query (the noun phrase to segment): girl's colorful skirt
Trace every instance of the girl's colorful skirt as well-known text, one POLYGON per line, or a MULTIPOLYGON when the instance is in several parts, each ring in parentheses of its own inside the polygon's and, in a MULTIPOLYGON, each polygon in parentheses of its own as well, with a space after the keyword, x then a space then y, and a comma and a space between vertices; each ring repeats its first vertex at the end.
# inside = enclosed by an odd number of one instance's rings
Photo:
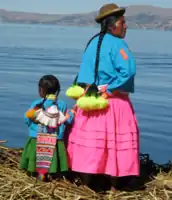
MULTIPOLYGON (((36 138, 29 137, 25 145, 22 155, 20 163, 20 168, 23 169, 27 170, 27 171, 32 173, 36 172, 36 145, 37 141, 36 138)), ((54 152, 49 170, 47 171, 51 174, 63 172, 68 171, 67 157, 66 150, 65 146, 63 141, 61 141, 57 140, 56 146, 54 152)))
POLYGON ((136 119, 134 111, 128 95, 124 94, 119 94, 113 98, 109 98, 109 106, 106 110, 85 112, 78 108, 75 118, 75 122, 69 134, 67 147, 69 163, 69 168, 74 171, 85 173, 98 174, 106 174, 111 176, 118 177, 134 175, 139 175, 140 168, 139 149, 139 133, 136 119))

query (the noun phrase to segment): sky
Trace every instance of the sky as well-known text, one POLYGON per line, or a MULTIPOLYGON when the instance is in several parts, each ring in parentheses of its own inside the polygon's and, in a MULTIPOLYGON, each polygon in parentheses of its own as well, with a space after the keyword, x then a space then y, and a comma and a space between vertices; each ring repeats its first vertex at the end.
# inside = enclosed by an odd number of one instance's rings
POLYGON ((80 13, 88 12, 98 10, 104 4, 111 2, 118 4, 120 6, 126 6, 135 4, 136 5, 150 5, 164 7, 172 7, 172 0, 120 0, 114 0, 116 1, 110 0, 0 0, 0 9, 5 9, 13 11, 37 12, 42 13, 47 13, 51 14, 53 13, 57 14, 80 13))

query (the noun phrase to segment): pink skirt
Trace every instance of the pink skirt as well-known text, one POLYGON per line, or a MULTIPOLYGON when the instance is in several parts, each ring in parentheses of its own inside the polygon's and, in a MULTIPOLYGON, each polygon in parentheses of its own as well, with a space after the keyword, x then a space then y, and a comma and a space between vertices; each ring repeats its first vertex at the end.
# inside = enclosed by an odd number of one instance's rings
POLYGON ((106 110, 100 111, 96 111, 86 112, 79 109, 77 111, 74 124, 69 134, 68 142, 67 147, 69 163, 69 167, 74 171, 85 173, 98 174, 105 174, 117 177, 128 176, 135 175, 135 176, 139 175, 140 168, 139 151, 139 133, 136 119, 134 111, 131 103, 129 99, 128 95, 121 94, 109 99, 109 106, 106 110))

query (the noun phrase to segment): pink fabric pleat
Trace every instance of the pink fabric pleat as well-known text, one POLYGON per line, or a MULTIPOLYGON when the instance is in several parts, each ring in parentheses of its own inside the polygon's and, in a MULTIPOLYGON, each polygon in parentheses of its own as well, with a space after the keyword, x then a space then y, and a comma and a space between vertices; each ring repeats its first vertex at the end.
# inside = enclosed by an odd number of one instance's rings
POLYGON ((106 110, 100 111, 94 111, 86 112, 79 109, 77 110, 75 119, 74 124, 69 134, 68 142, 67 147, 69 163, 70 168, 74 171, 86 173, 99 174, 106 174, 118 177, 134 175, 139 175, 140 164, 139 157, 139 134, 136 117, 131 103, 128 96, 121 94, 117 96, 109 99, 109 106, 106 110))

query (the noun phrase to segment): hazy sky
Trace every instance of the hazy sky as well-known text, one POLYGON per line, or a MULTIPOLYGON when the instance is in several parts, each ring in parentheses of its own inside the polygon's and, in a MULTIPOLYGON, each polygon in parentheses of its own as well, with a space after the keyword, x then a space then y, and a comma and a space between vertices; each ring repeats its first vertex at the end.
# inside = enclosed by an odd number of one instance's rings
POLYGON ((172 7, 172 0, 121 0, 114 0, 116 1, 110 0, 0 0, 0 7, 1 9, 5 9, 17 11, 37 12, 44 13, 79 13, 97 10, 104 4, 109 2, 113 2, 123 6, 134 4, 147 4, 156 6, 167 7, 172 7))

